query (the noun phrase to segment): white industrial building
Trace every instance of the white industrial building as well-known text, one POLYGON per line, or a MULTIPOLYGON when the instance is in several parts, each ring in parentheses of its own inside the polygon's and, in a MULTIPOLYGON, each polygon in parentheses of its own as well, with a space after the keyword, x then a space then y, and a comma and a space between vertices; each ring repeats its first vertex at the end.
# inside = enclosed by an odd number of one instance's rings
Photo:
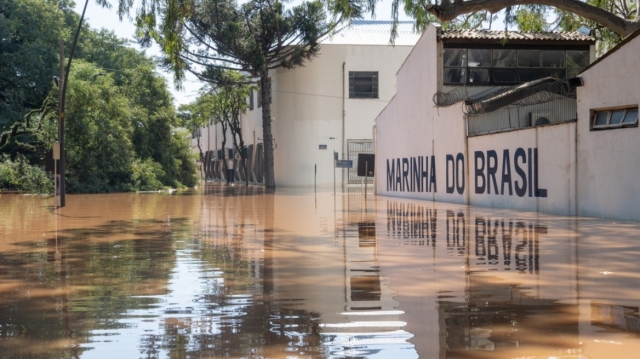
MULTIPOLYGON (((391 25, 390 21, 354 21, 323 40, 319 56, 307 62, 304 66, 290 70, 278 69, 272 72, 272 105, 275 169, 275 181, 278 186, 334 186, 334 150, 339 158, 357 160, 357 153, 373 153, 371 129, 375 118, 395 94, 395 74, 421 35, 413 33, 413 23, 400 22, 394 46, 389 44, 391 25)), ((260 102, 255 91, 249 100, 250 110, 242 116, 242 129, 249 156, 249 182, 262 183, 262 124, 260 102)), ((222 136, 219 124, 201 130, 200 144, 205 154, 205 178, 210 179, 223 179, 221 146, 222 136)), ((335 176, 338 185, 361 182, 354 169, 348 170, 338 169, 335 176)), ((235 162, 237 181, 244 180, 246 175, 235 162)), ((227 147, 232 148, 231 141, 227 141, 227 147)))
POLYGON ((594 63, 594 39, 581 33, 507 33, 492 31, 444 31, 433 25, 426 30, 397 74, 397 95, 376 119, 375 131, 376 167, 376 192, 383 195, 560 214, 640 220, 640 188, 636 183, 640 161, 640 133, 638 127, 638 104, 640 100, 640 81, 633 62, 640 49, 636 33, 594 63))

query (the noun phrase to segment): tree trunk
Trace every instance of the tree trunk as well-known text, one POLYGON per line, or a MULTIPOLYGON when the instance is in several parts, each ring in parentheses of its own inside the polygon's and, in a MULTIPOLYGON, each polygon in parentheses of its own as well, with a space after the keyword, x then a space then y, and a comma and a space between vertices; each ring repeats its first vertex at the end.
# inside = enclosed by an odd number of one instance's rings
POLYGON ((229 167, 228 164, 227 151, 225 147, 226 145, 226 135, 227 125, 226 127, 223 120, 221 123, 223 137, 221 145, 222 151, 223 171, 223 175, 226 180, 229 181, 228 175, 228 171, 229 167))
POLYGON ((207 177, 205 161, 205 157, 201 147, 200 138, 200 129, 199 127, 195 130, 198 131, 196 135, 197 146, 199 151, 200 159, 200 164, 201 174, 204 174, 204 181, 206 182, 207 177))
MULTIPOLYGON (((249 181, 249 177, 247 172, 246 163, 246 158, 244 150, 244 143, 240 126, 230 126, 233 136, 233 140, 234 146, 236 150, 240 155, 241 165, 245 175, 245 186, 248 187, 249 181)), ((239 119, 235 119, 234 121, 239 121, 239 119)))
POLYGON ((271 107, 270 109, 271 85, 270 80, 266 72, 260 75, 260 89, 262 97, 262 117, 263 133, 264 155, 264 175, 265 187, 270 188, 276 188, 274 170, 274 148, 271 121, 271 107))

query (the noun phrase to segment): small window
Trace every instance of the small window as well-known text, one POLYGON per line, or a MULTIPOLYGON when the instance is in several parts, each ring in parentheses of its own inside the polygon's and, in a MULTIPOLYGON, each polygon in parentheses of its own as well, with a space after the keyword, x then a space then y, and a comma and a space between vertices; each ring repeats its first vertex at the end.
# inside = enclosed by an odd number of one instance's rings
POLYGON ((540 79, 540 75, 538 70, 534 69, 519 69, 517 73, 518 75, 519 82, 524 83, 524 82, 528 82, 540 79))
POLYGON ((518 82, 515 69, 512 70, 508 69, 501 70, 493 69, 492 72, 493 77, 493 81, 498 84, 513 84, 518 82))
POLYGON ((624 110, 619 110, 611 112, 610 119, 609 123, 612 125, 617 125, 621 123, 624 115, 624 110))
POLYGON ((537 68, 541 67, 540 59, 540 55, 541 51, 539 50, 518 50, 517 63, 518 67, 531 68, 537 68))
POLYGON ((251 90, 249 96, 249 104, 250 110, 253 110, 254 108, 254 101, 253 90, 251 90))
POLYGON ((609 113, 608 111, 604 111, 600 112, 596 112, 596 113, 594 117, 594 127, 599 126, 604 126, 607 124, 609 113))
POLYGON ((549 68, 565 68, 565 51, 551 50, 544 50, 542 53, 542 67, 549 68))
POLYGON ((635 109, 630 109, 626 111, 622 124, 637 124, 638 116, 638 110, 637 108, 635 109))
POLYGON ((363 72, 349 71, 349 98, 378 98, 378 72, 363 72))
POLYGON ((443 59, 444 67, 463 67, 467 65, 466 58, 466 49, 445 48, 444 50, 443 59))
POLYGON ((589 51, 566 51, 567 67, 570 68, 583 68, 589 65, 589 51))
POLYGON ((473 84, 489 84, 491 80, 490 76, 489 71, 488 69, 477 69, 473 68, 475 69, 469 69, 469 82, 473 84))
POLYGON ((637 127, 638 121, 638 108, 634 106, 634 108, 594 111, 592 122, 592 129, 596 130, 601 129, 627 127, 637 127))
POLYGON ((493 66, 501 68, 512 68, 516 67, 516 50, 493 50, 493 66))
POLYGON ((459 68, 445 68, 444 71, 444 83, 447 84, 463 84, 466 82, 465 69, 459 68))
POLYGON ((505 86, 533 81, 547 77, 563 79, 572 78, 579 74, 588 63, 590 54, 588 50, 564 50, 557 46, 546 48, 538 46, 521 49, 489 48, 443 48, 442 69, 443 84, 453 86, 463 85, 472 86, 487 86, 496 85, 505 86))
POLYGON ((468 49, 468 67, 491 67, 492 59, 492 53, 490 49, 468 49))

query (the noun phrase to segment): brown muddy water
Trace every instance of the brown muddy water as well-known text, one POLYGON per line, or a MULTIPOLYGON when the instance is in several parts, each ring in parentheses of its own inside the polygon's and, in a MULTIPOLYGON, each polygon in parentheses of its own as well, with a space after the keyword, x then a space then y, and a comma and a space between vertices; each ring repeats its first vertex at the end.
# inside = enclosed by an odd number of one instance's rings
POLYGON ((332 191, 309 192, 281 189, 274 194, 265 194, 263 189, 209 184, 202 190, 164 194, 69 195, 66 208, 54 210, 52 198, 0 193, 0 358, 501 358, 640 358, 640 273, 640 224, 492 209, 384 197, 362 196, 360 188, 333 195, 332 191))

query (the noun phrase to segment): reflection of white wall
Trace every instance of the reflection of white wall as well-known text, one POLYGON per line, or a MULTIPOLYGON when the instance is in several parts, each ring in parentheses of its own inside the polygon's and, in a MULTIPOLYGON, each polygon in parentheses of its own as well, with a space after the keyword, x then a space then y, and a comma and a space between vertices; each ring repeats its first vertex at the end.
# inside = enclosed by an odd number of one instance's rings
POLYGON ((508 294, 518 294, 510 304, 515 306, 528 304, 519 302, 522 298, 530 298, 534 301, 556 301, 566 304, 577 304, 575 241, 562 237, 570 228, 570 221, 547 221, 534 213, 520 212, 516 215, 508 211, 468 207, 455 204, 424 202, 408 199, 379 199, 377 225, 379 264, 382 273, 395 293, 394 297, 404 314, 400 318, 408 323, 406 330, 414 335, 412 341, 421 357, 436 358, 446 356, 446 333, 461 324, 444 320, 449 314, 445 308, 462 308, 467 304, 485 300, 470 297, 469 281, 492 283, 495 296, 488 300, 509 302, 508 294))

